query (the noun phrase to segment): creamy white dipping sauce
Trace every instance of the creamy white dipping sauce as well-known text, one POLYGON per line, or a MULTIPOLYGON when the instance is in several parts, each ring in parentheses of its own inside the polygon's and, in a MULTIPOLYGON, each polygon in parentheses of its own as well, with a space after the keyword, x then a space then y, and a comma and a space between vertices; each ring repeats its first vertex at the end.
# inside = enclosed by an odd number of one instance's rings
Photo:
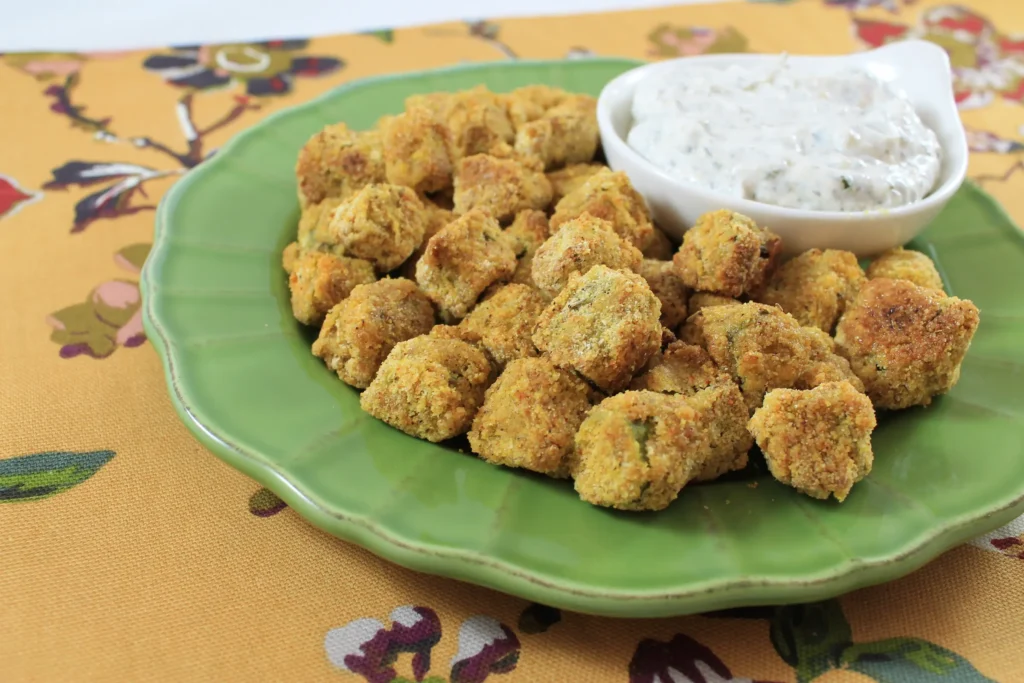
POLYGON ((784 58, 771 66, 686 67, 645 79, 637 85, 632 105, 634 124, 626 141, 634 150, 674 178, 729 195, 789 208, 849 212, 906 205, 926 197, 934 187, 940 172, 942 149, 935 133, 924 124, 907 98, 864 70, 843 66, 825 74, 802 71, 784 58))

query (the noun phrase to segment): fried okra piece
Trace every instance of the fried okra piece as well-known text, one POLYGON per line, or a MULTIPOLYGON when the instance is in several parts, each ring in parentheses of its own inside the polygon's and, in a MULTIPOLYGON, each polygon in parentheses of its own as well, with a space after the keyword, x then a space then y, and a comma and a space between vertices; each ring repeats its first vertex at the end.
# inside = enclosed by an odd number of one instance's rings
POLYGON ((748 453, 753 444, 753 439, 747 429, 749 413, 746 403, 738 387, 731 381, 711 385, 687 398, 688 404, 698 412, 697 424, 703 438, 707 444, 707 455, 693 478, 697 481, 710 481, 728 472, 744 469, 748 462, 748 453))
POLYGON ((483 401, 485 392, 492 380, 492 368, 485 354, 473 345, 461 340, 425 335, 395 345, 360 400, 362 409, 378 419, 412 436, 434 442, 444 441, 467 431, 483 401))
POLYGON ((358 132, 350 130, 343 122, 326 127, 309 140, 300 151, 296 167, 300 206, 318 203, 329 197, 345 198, 369 184, 385 182, 385 166, 382 140, 379 131, 358 132))
POLYGON ((310 204, 302 208, 297 231, 297 241, 301 251, 320 249, 321 250, 333 250, 336 246, 329 228, 335 209, 347 200, 338 197, 329 197, 315 204, 310 204))
POLYGON ((537 249, 532 261, 532 278, 537 287, 550 297, 556 296, 563 288, 573 273, 585 274, 592 267, 599 264, 607 266, 612 269, 638 271, 642 262, 642 254, 638 249, 615 233, 610 222, 585 214, 567 222, 537 249))
POLYGON ((516 359, 539 355, 532 341, 532 335, 537 319, 546 306, 548 301, 536 290, 523 284, 509 284, 500 287, 482 301, 461 321, 460 326, 479 337, 481 346, 490 354, 499 368, 516 359))
POLYGON ((574 369, 582 376, 604 391, 612 393, 626 387, 636 372, 642 368, 660 347, 662 332, 660 321, 660 303, 640 276, 632 272, 614 270, 598 264, 583 275, 573 274, 567 285, 540 316, 533 337, 535 345, 561 367, 574 369))
POLYGON ((671 261, 676 250, 675 246, 666 233, 656 227, 654 227, 651 239, 643 252, 645 258, 660 261, 671 261))
POLYGON ((647 390, 662 393, 675 393, 691 396, 704 389, 718 384, 732 384, 732 379, 729 374, 718 367, 703 348, 680 341, 673 341, 665 349, 654 354, 648 363, 644 372, 632 381, 630 388, 636 390, 647 390))
POLYGON ((479 154, 462 158, 457 165, 454 180, 454 213, 463 214, 474 209, 485 210, 501 223, 511 219, 519 212, 526 209, 543 209, 551 202, 551 190, 550 183, 533 160, 497 157, 484 154, 479 154))
POLYGON ((416 280, 423 291, 440 309, 443 317, 450 321, 463 319, 484 290, 492 284, 510 278, 516 267, 515 254, 502 237, 502 232, 494 218, 479 209, 462 215, 442 229, 430 239, 416 266, 416 280))
POLYGON ((550 237, 550 229, 548 219, 543 211, 535 210, 525 210, 518 213, 510 226, 504 230, 503 235, 507 243, 513 250, 518 260, 517 266, 512 278, 512 282, 535 287, 532 275, 532 265, 535 252, 550 237))
POLYGON ((520 358, 510 362, 494 384, 487 390, 484 401, 474 420, 469 439, 472 450, 484 460, 493 464, 526 469, 559 478, 567 477, 575 435, 591 406, 589 399, 591 391, 588 385, 571 372, 558 368, 546 358, 520 358))
POLYGON ((689 297, 688 306, 688 314, 692 316, 703 308, 715 306, 733 305, 742 303, 736 299, 706 292, 692 292, 689 297))
POLYGON ((297 241, 288 244, 282 252, 281 261, 282 268, 290 276, 293 271, 298 260, 302 253, 301 249, 297 241))
POLYGON ((564 101, 569 95, 565 90, 544 85, 532 85, 519 88, 504 96, 507 111, 514 128, 518 130, 522 125, 540 118, 549 110, 564 101))
POLYGON ((853 301, 866 278, 853 253, 847 251, 811 249, 802 253, 781 265, 757 299, 762 303, 778 306, 795 317, 801 325, 816 327, 829 334, 848 303, 853 301))
POLYGON ((685 340, 702 346, 720 368, 727 372, 739 386, 751 411, 760 406, 765 392, 775 388, 809 388, 814 382, 849 380, 855 385, 860 384, 847 365, 835 355, 833 342, 827 334, 816 328, 803 327, 790 315, 778 308, 757 303, 745 303, 732 306, 715 306, 703 309, 689 319, 686 326, 689 334, 681 335, 685 340))
POLYGON ((429 239, 455 219, 454 214, 449 210, 441 207, 429 199, 421 198, 425 208, 424 238, 421 244, 399 268, 399 275, 415 281, 415 269, 419 259, 425 251, 429 239))
POLYGON ((290 274, 289 285, 293 315, 300 322, 307 325, 318 325, 322 323, 327 313, 337 304, 349 296, 356 286, 371 283, 376 280, 372 264, 367 261, 314 251, 304 253, 298 257, 290 274))
POLYGON ((585 213, 609 221, 615 232, 641 250, 647 247, 652 237, 654 229, 645 202, 639 193, 633 188, 624 172, 613 172, 609 169, 603 169, 590 177, 579 187, 562 198, 558 203, 551 219, 551 228, 554 233, 565 223, 585 213))
POLYGON ((564 197, 579 188, 596 173, 607 170, 605 165, 597 163, 568 164, 563 168, 551 171, 546 174, 552 186, 553 193, 552 200, 556 204, 564 197))
POLYGON ((422 242, 426 223, 425 209, 417 195, 410 188, 388 184, 374 184, 363 188, 336 209, 329 225, 330 242, 337 245, 345 255, 367 260, 373 263, 378 273, 387 273, 402 264, 422 242))
MULTIPOLYGON (((449 130, 449 153, 452 161, 457 163, 462 158, 478 154, 486 154, 497 145, 513 143, 514 130, 502 98, 481 86, 472 89, 435 98, 424 103, 428 106, 433 107, 449 130)), ((411 99, 406 101, 407 107, 419 101, 411 99)))
POLYGON ((766 395, 763 406, 756 411, 749 422, 748 428, 763 452, 771 474, 779 481, 817 499, 826 499, 831 495, 841 502, 846 498, 853 486, 870 472, 873 462, 871 435, 876 426, 876 417, 869 399, 848 382, 830 382, 809 390, 775 389, 766 395))
POLYGON ((945 293, 941 277, 931 259, 926 255, 920 252, 897 247, 882 254, 871 262, 867 270, 867 278, 872 279, 885 278, 907 280, 919 286, 945 293))
POLYGON ((393 184, 407 186, 420 193, 440 191, 452 185, 453 166, 449 153, 448 130, 438 119, 433 111, 426 107, 420 106, 411 108, 404 113, 390 119, 383 127, 383 149, 387 181, 393 184))
POLYGON ((624 510, 660 510, 668 506, 699 469, 707 455, 707 444, 697 425, 698 415, 683 397, 644 391, 628 391, 605 399, 590 411, 577 432, 570 467, 576 490, 583 500, 592 504, 624 510))
POLYGON ((659 299, 661 303, 661 324, 667 328, 673 329, 686 320, 687 314, 688 291, 671 261, 660 261, 644 259, 639 267, 639 274, 646 280, 652 291, 659 299))
POLYGON ((540 118, 523 124, 517 127, 514 147, 517 153, 536 157, 541 160, 546 169, 558 168, 570 164, 584 163, 593 160, 599 141, 599 134, 596 116, 596 99, 586 95, 571 95, 545 112, 540 118))
POLYGON ((837 325, 835 341, 839 352, 849 360, 853 370, 863 382, 867 394, 876 408, 897 409, 929 404, 933 397, 948 392, 959 380, 961 364, 979 323, 979 311, 972 302, 949 296, 933 289, 920 287, 909 280, 870 279, 861 289, 857 298, 847 309, 837 325))
POLYGON ((358 388, 365 388, 370 384, 382 363, 396 344, 429 332, 434 323, 434 310, 429 300, 408 280, 397 277, 355 287, 349 296, 329 311, 312 349, 314 355, 321 358, 345 383, 358 388))
POLYGON ((766 283, 776 267, 782 247, 781 239, 777 235, 759 227, 749 217, 727 210, 719 210, 702 215, 693 227, 685 232, 682 245, 674 257, 674 262, 687 286, 692 289, 733 297, 757 293, 766 283))

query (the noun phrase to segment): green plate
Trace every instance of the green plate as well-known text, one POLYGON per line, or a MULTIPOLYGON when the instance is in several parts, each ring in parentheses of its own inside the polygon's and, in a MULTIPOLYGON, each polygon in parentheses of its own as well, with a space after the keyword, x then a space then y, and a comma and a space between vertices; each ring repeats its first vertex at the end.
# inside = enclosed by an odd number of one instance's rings
POLYGON ((950 291, 979 305, 983 319, 955 390, 929 407, 882 417, 874 439, 875 469, 843 505, 813 501, 755 471, 733 480, 688 487, 669 510, 654 514, 617 513, 583 504, 568 484, 488 465, 469 455, 408 437, 360 412, 357 393, 337 380, 309 351, 312 335, 292 319, 279 253, 294 233, 298 212, 293 166, 300 146, 323 125, 342 120, 357 128, 371 126, 380 115, 400 111, 404 97, 414 93, 468 88, 482 82, 498 92, 537 82, 597 94, 603 84, 635 63, 622 60, 589 59, 563 62, 503 62, 366 80, 345 85, 316 100, 277 114, 242 134, 174 186, 160 206, 154 247, 143 273, 146 330, 164 362, 173 401, 183 420, 205 446, 236 468, 264 484, 315 525, 410 568, 470 581, 540 602, 584 612, 628 616, 666 616, 735 606, 817 600, 906 574, 953 546, 1005 523, 1024 510, 1024 242, 1006 215, 978 188, 967 184, 916 246, 936 258, 950 291))

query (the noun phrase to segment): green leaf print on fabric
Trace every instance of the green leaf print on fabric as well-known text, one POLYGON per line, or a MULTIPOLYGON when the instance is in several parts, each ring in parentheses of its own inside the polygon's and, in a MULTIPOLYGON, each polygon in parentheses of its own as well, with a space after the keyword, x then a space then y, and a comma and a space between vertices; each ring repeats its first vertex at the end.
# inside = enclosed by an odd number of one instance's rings
POLYGON ((80 484, 92 476, 116 454, 111 449, 79 453, 63 451, 41 453, 0 460, 0 502, 18 502, 40 500, 60 493, 80 484))
POLYGON ((382 29, 380 30, 376 30, 363 32, 362 35, 365 35, 374 37, 385 43, 390 44, 394 42, 394 29, 382 29))
POLYGON ((919 638, 900 637, 865 643, 853 643, 851 628, 837 599, 823 602, 779 607, 775 609, 770 628, 771 641, 780 657, 794 668, 799 683, 808 683, 834 669, 854 671, 880 683, 994 683, 981 673, 963 657, 943 647, 919 638))
POLYGON ((959 683, 978 683, 992 681, 980 673, 964 658, 949 650, 930 642, 916 638, 892 638, 875 642, 852 645, 843 652, 841 665, 871 678, 881 683, 938 683, 942 681, 955 681, 959 683))

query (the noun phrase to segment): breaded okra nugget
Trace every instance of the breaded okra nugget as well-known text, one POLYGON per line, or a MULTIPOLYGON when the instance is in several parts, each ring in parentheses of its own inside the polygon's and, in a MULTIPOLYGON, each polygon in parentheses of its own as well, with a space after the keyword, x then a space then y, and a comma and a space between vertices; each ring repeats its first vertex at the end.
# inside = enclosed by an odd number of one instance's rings
POLYGON ((648 390, 663 393, 677 393, 690 396, 713 385, 733 383, 729 374, 718 367, 703 348, 680 341, 673 341, 665 349, 654 354, 648 363, 644 372, 632 381, 630 388, 636 390, 648 390))
POLYGON ((440 93, 424 96, 407 98, 406 108, 422 105, 433 109, 449 130, 449 154, 453 162, 457 162, 463 158, 477 154, 486 154, 496 145, 513 143, 514 130, 501 96, 491 92, 481 85, 470 90, 454 93, 440 93))
POLYGON ((321 358, 346 383, 358 388, 365 388, 370 384, 381 364, 396 344, 428 332, 434 324, 434 310, 429 300, 409 280, 397 278, 380 280, 373 283, 356 286, 348 297, 331 309, 312 348, 313 354, 321 358))
POLYGON ((552 186, 553 193, 552 202, 557 204, 562 198, 579 188, 596 173, 607 170, 607 167, 599 163, 581 163, 579 164, 570 164, 559 170, 551 171, 546 174, 552 186))
POLYGON ((663 326, 670 329, 674 329, 687 319, 688 290, 679 276, 678 272, 670 261, 662 261, 643 259, 639 269, 639 274, 646 280, 652 291, 661 301, 661 321, 663 326))
POLYGON ((353 289, 358 285, 371 283, 376 280, 372 264, 367 261, 313 251, 298 256, 290 273, 289 285, 293 315, 300 322, 307 325, 320 325, 327 313, 337 304, 349 296, 353 289))
POLYGON ((538 164, 532 159, 500 158, 485 154, 478 154, 462 158, 457 164, 454 179, 454 213, 463 214, 474 209, 484 210, 500 222, 511 220, 518 212, 527 209, 543 209, 551 202, 551 186, 538 164))
POLYGON ((519 88, 504 96, 504 100, 508 114, 513 126, 517 129, 524 124, 540 118, 550 109, 565 100, 570 94, 563 90, 544 85, 532 85, 519 88))
POLYGON ((941 277, 931 259, 926 255, 920 252, 897 247, 881 254, 869 264, 867 271, 867 278, 872 279, 882 278, 907 280, 922 287, 936 290, 940 292, 945 292, 941 277))
POLYGON ((385 167, 381 135, 376 131, 358 132, 350 130, 344 123, 337 123, 326 127, 311 138, 300 151, 296 167, 300 204, 304 206, 321 202, 328 197, 346 198, 359 189, 369 184, 385 181, 385 167))
POLYGON ((841 502, 846 498, 854 484, 870 473, 873 461, 871 434, 876 425, 876 418, 869 399, 847 381, 826 383, 810 390, 774 389, 766 395, 763 406, 756 411, 749 422, 749 429, 763 452, 770 471, 777 480, 815 498, 826 499, 831 495, 841 502))
POLYGON ((972 302, 948 296, 937 290, 920 287, 909 280, 870 279, 841 318, 836 329, 836 344, 840 354, 847 358, 876 408, 897 409, 929 404, 934 396, 946 393, 956 384, 960 375, 960 367, 979 323, 979 311, 972 302))
POLYGON ((416 267, 416 280, 426 295, 439 306, 443 317, 449 320, 461 320, 474 305, 482 292, 493 283, 509 279, 517 267, 515 255, 502 236, 501 230, 494 218, 482 211, 475 210, 462 215, 442 229, 430 239, 416 267))
POLYGON ((675 246, 667 234, 655 226, 653 230, 652 236, 647 246, 643 251, 644 258, 661 261, 671 261, 676 250, 675 246))
POLYGON ((759 292, 775 269, 782 247, 781 239, 773 233, 757 226, 753 220, 743 215, 727 210, 719 210, 702 215, 693 227, 685 232, 682 245, 674 257, 674 262, 687 286, 696 290, 734 297, 759 292))
POLYGON ((534 344, 559 367, 572 368, 605 392, 615 392, 627 386, 635 373, 640 370, 660 347, 662 332, 660 321, 660 303, 640 276, 628 271, 617 271, 598 264, 583 275, 574 274, 567 285, 540 316, 533 336, 534 344))
POLYGON ((518 213, 510 226, 504 230, 503 237, 512 249, 518 260, 517 266, 512 278, 512 282, 535 287, 532 275, 532 265, 535 252, 550 236, 550 229, 548 219, 542 210, 525 210, 518 213))
POLYGON ((716 306, 732 305, 742 303, 737 299, 706 292, 692 292, 689 297, 688 304, 688 314, 692 316, 703 308, 716 306))
POLYGON ((468 430, 492 380, 492 367, 482 351, 467 342, 431 335, 424 335, 396 345, 381 366, 373 381, 362 395, 360 402, 363 410, 397 429, 413 436, 435 442, 452 438, 468 430))
POLYGON ((538 157, 546 169, 558 168, 568 164, 584 163, 592 160, 599 144, 599 134, 596 116, 596 99, 587 95, 570 95, 561 102, 547 110, 540 118, 518 126, 515 139, 515 149, 517 153, 538 157))
POLYGON ((372 261, 378 273, 385 273, 397 267, 407 259, 422 242, 426 223, 425 210, 421 201, 410 188, 388 184, 367 185, 335 210, 328 229, 331 243, 338 245, 345 255, 372 261))
POLYGON ((484 401, 474 420, 468 439, 473 451, 486 461, 495 464, 527 469, 554 477, 568 477, 569 460, 576 432, 590 408, 590 387, 570 371, 559 369, 546 358, 521 358, 510 362, 494 384, 487 390, 484 401))
POLYGON ((766 391, 776 388, 809 388, 813 382, 848 380, 857 385, 858 381, 845 363, 835 355, 832 340, 818 328, 803 327, 790 315, 776 307, 755 303, 745 303, 732 306, 716 306, 703 309, 689 319, 686 326, 692 334, 683 335, 686 340, 703 346, 720 368, 729 373, 740 388, 751 411, 760 405, 766 391))
POLYGON ((795 317, 801 325, 816 327, 831 334, 836 322, 848 303, 852 302, 866 278, 853 253, 848 251, 811 249, 800 254, 781 265, 757 299, 761 303, 778 306, 795 317))
POLYGON ((641 250, 647 247, 653 235, 653 228, 646 204, 640 194, 633 188, 624 172, 613 172, 609 169, 603 169, 592 176, 578 188, 565 196, 558 203, 551 221, 553 234, 566 222, 587 213, 610 222, 615 232, 641 250))
POLYGON ((451 186, 452 182, 453 165, 449 153, 448 129, 440 122, 433 111, 426 107, 420 106, 411 108, 404 113, 390 119, 383 127, 383 148, 387 181, 393 184, 407 186, 418 192, 435 192, 451 186))
POLYGON ((572 273, 583 274, 595 265, 601 264, 615 270, 623 269, 635 272, 639 270, 642 260, 642 253, 630 243, 617 235, 609 222, 583 213, 577 218, 563 224, 560 229, 541 245, 534 255, 532 265, 532 278, 537 287, 550 297, 556 296, 564 287, 572 273))
POLYGON ((570 467, 576 490, 584 501, 597 505, 625 510, 660 510, 668 506, 699 469, 707 455, 707 443, 697 426, 698 415, 682 396, 643 391, 628 391, 605 399, 590 411, 577 432, 570 467))
POLYGON ((509 284, 500 287, 480 302, 459 325, 479 337, 481 346, 487 350, 499 368, 516 359, 539 355, 531 339, 537 319, 548 303, 537 290, 523 284, 509 284))
POLYGON ((419 259, 425 251, 429 239, 455 219, 455 215, 450 210, 443 208, 429 199, 420 197, 425 209, 424 237, 421 244, 399 268, 399 275, 415 281, 415 270, 419 259))
POLYGON ((747 429, 749 413, 746 403, 738 387, 731 382, 715 383, 687 398, 688 404, 698 412, 697 425, 703 439, 707 444, 707 454, 693 478, 697 481, 710 481, 728 472, 744 469, 748 462, 748 453, 754 442, 747 429))
POLYGON ((320 202, 308 205, 302 208, 297 230, 297 242, 301 251, 316 250, 332 251, 336 249, 336 245, 332 243, 332 238, 329 228, 335 209, 347 200, 340 197, 328 197, 320 202))

